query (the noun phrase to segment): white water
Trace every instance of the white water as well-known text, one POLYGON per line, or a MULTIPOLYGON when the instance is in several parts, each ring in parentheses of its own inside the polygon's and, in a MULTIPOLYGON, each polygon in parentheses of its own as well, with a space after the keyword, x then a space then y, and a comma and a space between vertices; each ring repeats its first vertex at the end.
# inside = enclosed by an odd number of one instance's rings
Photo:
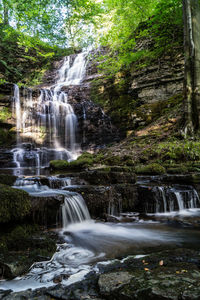
POLYGON ((19 144, 20 140, 21 123, 21 107, 20 94, 18 85, 14 84, 14 96, 13 100, 14 98, 13 109, 13 113, 16 117, 16 123, 17 139, 17 145, 19 144))
POLYGON ((87 207, 84 200, 80 194, 75 194, 77 195, 73 195, 65 197, 64 202, 64 203, 62 206, 62 222, 64 230, 66 228, 67 228, 68 225, 72 223, 80 223, 86 220, 88 220, 90 219, 90 215, 87 207))
POLYGON ((33 97, 32 90, 24 90, 24 96, 25 100, 21 104, 19 93, 19 89, 17 85, 14 86, 14 91, 13 114, 16 119, 17 141, 17 147, 13 151, 13 161, 15 162, 17 169, 16 174, 18 174, 19 169, 26 167, 35 167, 39 169, 48 165, 49 161, 55 159, 64 159, 70 161, 76 159, 78 156, 80 151, 76 136, 78 122, 72 106, 68 101, 68 94, 61 89, 71 85, 80 85, 84 77, 86 69, 86 59, 87 53, 80 53, 75 58, 72 64, 71 62, 72 56, 65 57, 63 62, 57 74, 57 81, 55 85, 47 89, 41 89, 40 94, 38 98, 33 97), (43 145, 40 148, 30 147, 28 149, 21 144, 24 140, 27 144, 27 140, 32 144, 43 145))
POLYGON ((162 213, 167 214, 177 215, 177 211, 180 214, 184 215, 185 213, 189 215, 189 212, 193 213, 196 208, 197 211, 199 207, 200 209, 200 200, 197 191, 191 186, 182 186, 182 189, 178 186, 171 187, 161 186, 156 186, 151 190, 153 191, 154 199, 154 203, 146 203, 146 211, 147 213, 151 213, 162 214, 162 213))

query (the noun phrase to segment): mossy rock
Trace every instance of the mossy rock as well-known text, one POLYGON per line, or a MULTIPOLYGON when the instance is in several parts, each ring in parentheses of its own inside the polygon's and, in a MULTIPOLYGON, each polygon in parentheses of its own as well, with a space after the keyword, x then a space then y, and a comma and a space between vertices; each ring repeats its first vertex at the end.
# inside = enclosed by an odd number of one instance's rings
POLYGON ((65 160, 53 160, 51 161, 50 162, 50 168, 52 168, 54 170, 60 170, 67 169, 69 166, 69 162, 68 162, 65 160))
MULTIPOLYGON (((16 138, 16 134, 14 130, 13 132, 12 129, 4 128, 0 128, 0 146, 5 148, 9 146, 14 142, 16 138)), ((5 126, 4 123, 3 126, 5 126)), ((2 124, 1 125, 2 127, 2 124)))
POLYGON ((167 173, 172 174, 184 174, 188 173, 188 168, 185 166, 180 166, 182 165, 175 167, 171 167, 167 168, 167 173))
POLYGON ((31 225, 23 224, 16 227, 6 232, 2 232, 0 238, 0 276, 4 276, 2 277, 5 278, 11 279, 24 273, 27 272, 30 267, 34 262, 39 261, 49 260, 56 251, 56 244, 55 240, 51 238, 50 233, 42 233, 39 227, 35 225, 31 225))
POLYGON ((93 165, 93 155, 89 153, 85 152, 76 160, 69 162, 65 160, 56 160, 50 161, 50 168, 52 168, 54 170, 77 170, 87 168, 92 165, 93 165))
POLYGON ((0 174, 0 184, 2 184, 12 186, 15 182, 17 178, 17 176, 10 175, 6 174, 0 174))
POLYGON ((161 165, 156 163, 151 163, 153 164, 145 165, 136 166, 135 171, 136 174, 153 175, 157 175, 164 174, 166 173, 166 169, 162 166, 161 165))
POLYGON ((29 214, 30 212, 31 207, 31 203, 30 198, 28 193, 22 190, 17 189, 4 185, 0 184, 0 223, 3 223, 17 221, 21 220, 29 214))

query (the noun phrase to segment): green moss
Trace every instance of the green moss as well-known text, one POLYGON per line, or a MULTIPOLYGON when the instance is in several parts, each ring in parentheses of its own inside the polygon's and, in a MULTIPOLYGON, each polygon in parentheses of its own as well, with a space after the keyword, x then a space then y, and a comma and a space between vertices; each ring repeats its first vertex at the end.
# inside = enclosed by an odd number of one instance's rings
POLYGON ((34 262, 39 261, 49 260, 56 250, 56 245, 55 240, 51 238, 49 233, 43 233, 37 225, 33 225, 22 224, 15 227, 10 228, 5 230, 0 233, 0 269, 4 269, 3 275, 0 271, 2 278, 8 278, 10 279, 23 274, 28 271, 30 267, 34 262))
POLYGON ((137 174, 154 175, 167 173, 166 172, 166 171, 164 167, 159 164, 155 163, 151 163, 153 164, 145 165, 136 166, 135 171, 136 175, 137 174))
POLYGON ((69 163, 67 161, 63 160, 53 160, 51 161, 50 162, 50 168, 52 168, 54 170, 60 170, 67 169, 69 167, 69 163))
POLYGON ((183 102, 183 98, 182 94, 177 94, 164 101, 160 101, 153 103, 145 104, 138 107, 134 112, 138 118, 139 118, 145 122, 145 125, 149 124, 153 121, 154 121, 161 117, 160 116, 164 115, 168 115, 172 110, 173 109, 177 107, 177 108, 181 106, 183 102))
POLYGON ((105 158, 104 163, 110 166, 121 165, 122 158, 120 156, 114 155, 116 156, 109 156, 105 158))
POLYGON ((5 174, 0 174, 0 184, 2 184, 12 186, 15 182, 17 178, 16 176, 5 174))
POLYGON ((154 149, 160 159, 164 160, 181 161, 181 162, 194 161, 200 160, 200 142, 198 141, 182 140, 170 140, 172 141, 168 141, 161 143, 154 149))
POLYGON ((125 130, 132 127, 132 117, 133 111, 136 106, 136 100, 133 96, 128 94, 127 91, 130 85, 129 80, 130 78, 125 73, 120 74, 118 73, 111 79, 104 79, 106 78, 95 80, 93 81, 91 87, 91 97, 94 102, 101 105, 105 111, 109 114, 111 118, 113 123, 120 127, 120 128, 125 130))
POLYGON ((4 122, 11 118, 12 116, 12 114, 9 108, 5 107, 2 107, 0 110, 0 121, 4 122))
POLYGON ((29 194, 26 192, 21 190, 15 189, 5 185, 0 185, 0 223, 12 222, 21 220, 30 213, 31 205, 29 194))
POLYGON ((11 130, 10 130, 6 128, 0 128, 0 145, 1 147, 5 147, 9 146, 15 141, 16 137, 16 133, 11 130))
POLYGON ((175 167, 167 168, 167 173, 172 174, 186 174, 188 172, 188 168, 185 166, 181 166, 181 165, 177 167, 175 167))
POLYGON ((86 152, 77 158, 79 159, 69 162, 68 162, 64 160, 58 160, 50 161, 50 168, 52 168, 54 170, 70 170, 72 169, 77 170, 87 168, 93 164, 93 155, 89 153, 86 152))

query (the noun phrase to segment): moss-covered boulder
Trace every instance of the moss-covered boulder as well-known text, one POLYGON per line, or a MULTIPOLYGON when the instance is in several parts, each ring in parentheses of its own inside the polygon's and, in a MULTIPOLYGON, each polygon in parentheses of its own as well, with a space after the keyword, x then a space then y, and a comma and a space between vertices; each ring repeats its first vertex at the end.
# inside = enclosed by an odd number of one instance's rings
POLYGON ((29 194, 27 192, 4 185, 0 184, 0 223, 3 223, 17 221, 21 220, 25 217, 30 213, 31 205, 29 194))
POLYGON ((50 161, 50 168, 54 170, 77 170, 87 168, 93 164, 93 155, 89 153, 86 152, 84 153, 77 158, 79 159, 69 162, 65 160, 56 160, 50 161))

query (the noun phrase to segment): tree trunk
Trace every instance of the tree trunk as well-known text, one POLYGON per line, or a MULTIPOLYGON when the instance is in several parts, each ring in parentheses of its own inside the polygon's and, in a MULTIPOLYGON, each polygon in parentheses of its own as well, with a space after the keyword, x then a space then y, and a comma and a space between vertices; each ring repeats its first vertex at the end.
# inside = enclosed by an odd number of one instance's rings
POLYGON ((3 2, 3 24, 5 25, 9 25, 9 9, 7 4, 5 0, 1 1, 3 2))
POLYGON ((184 119, 185 123, 184 128, 184 136, 192 136, 199 130, 200 120, 200 9, 198 0, 183 0, 183 8, 184 30, 184 39, 185 61, 185 65, 184 88, 184 119))
POLYGON ((198 121, 197 126, 195 129, 199 131, 200 127, 200 8, 199 1, 197 0, 191 0, 192 4, 192 13, 193 35, 195 50, 194 48, 195 53, 194 62, 194 78, 193 89, 193 93, 195 108, 197 108, 198 121))

